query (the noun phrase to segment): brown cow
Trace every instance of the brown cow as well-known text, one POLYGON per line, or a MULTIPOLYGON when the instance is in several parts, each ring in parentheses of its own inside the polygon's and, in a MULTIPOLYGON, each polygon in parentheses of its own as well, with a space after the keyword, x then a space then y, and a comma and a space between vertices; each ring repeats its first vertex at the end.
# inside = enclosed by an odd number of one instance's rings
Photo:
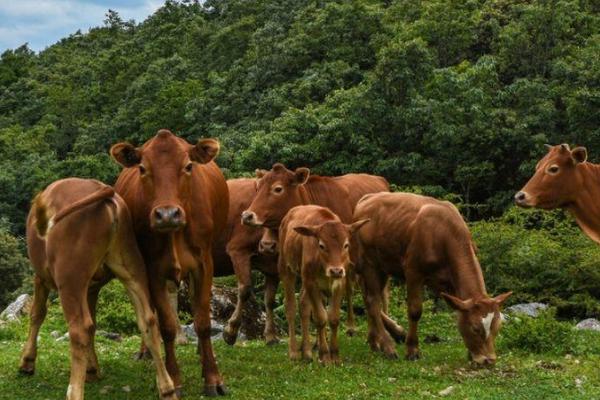
POLYGON ((27 220, 27 239, 29 256, 35 271, 34 294, 29 334, 21 360, 20 371, 25 374, 33 374, 37 352, 37 336, 46 314, 48 294, 51 289, 57 289, 68 326, 71 349, 71 371, 67 400, 79 400, 84 398, 84 386, 86 378, 91 381, 98 377, 98 363, 94 348, 95 314, 99 289, 115 275, 125 285, 134 305, 140 330, 149 347, 157 369, 157 379, 159 391, 163 399, 176 399, 175 389, 160 355, 160 338, 156 318, 150 306, 150 298, 145 267, 134 238, 130 214, 123 200, 109 187, 97 181, 74 178, 55 181, 35 198, 27 220))
POLYGON ((264 336, 267 344, 274 344, 278 342, 274 321, 274 315, 275 297, 279 281, 277 270, 276 257, 272 255, 256 254, 262 234, 260 230, 241 224, 240 215, 250 204, 256 194, 256 179, 242 178, 227 180, 230 198, 227 228, 215 243, 213 250, 213 255, 215 262, 215 276, 226 276, 235 273, 238 283, 238 297, 236 307, 223 332, 223 337, 226 343, 234 344, 237 338, 241 322, 243 307, 252 293, 251 270, 252 266, 261 271, 265 277, 265 286, 264 301, 266 309, 266 322, 264 336))
POLYGON ((198 336, 204 382, 204 394, 211 396, 222 395, 227 392, 216 363, 210 338, 210 307, 211 289, 214 270, 212 252, 213 241, 226 226, 229 199, 227 187, 223 174, 213 160, 218 155, 219 145, 215 139, 201 139, 194 146, 166 130, 161 130, 139 149, 128 143, 118 143, 111 148, 111 156, 125 168, 116 182, 115 189, 124 199, 132 214, 136 236, 150 276, 150 290, 159 318, 166 355, 166 366, 177 388, 181 388, 181 378, 175 355, 174 341, 177 330, 177 323, 168 299, 167 280, 188 279, 194 316, 194 326, 198 336))
POLYGON ((312 360, 309 326, 311 311, 317 328, 319 356, 320 361, 326 364, 340 362, 337 335, 342 295, 346 284, 346 272, 350 265, 350 250, 352 235, 368 220, 358 221, 351 225, 344 225, 336 214, 324 207, 309 205, 293 207, 283 219, 279 232, 279 241, 281 249, 278 265, 278 270, 284 287, 285 305, 289 336, 289 357, 293 360, 300 359, 295 336, 295 320, 296 314, 295 283, 297 277, 301 277, 300 308, 302 332, 302 358, 312 360), (323 305, 322 292, 331 298, 328 314, 323 305), (329 322, 331 333, 329 346, 326 337, 326 322, 329 322))
MULTIPOLYGON (((286 213, 295 206, 312 204, 330 208, 345 223, 350 223, 352 219, 352 213, 357 202, 364 194, 389 191, 389 183, 382 177, 365 174, 349 174, 337 177, 326 177, 311 175, 309 168, 298 168, 294 171, 289 171, 283 164, 275 163, 270 171, 258 170, 256 172, 258 178, 257 193, 252 203, 242 215, 242 220, 244 224, 252 226, 261 226, 271 229, 277 229, 286 213)), ((347 284, 346 289, 346 295, 348 306, 347 331, 350 336, 355 333, 354 311, 352 305, 352 284, 347 284)), ((353 282, 353 273, 349 271, 348 281, 353 282)), ((276 246, 270 241, 265 241, 263 245, 276 246)))
POLYGON ((383 328, 380 317, 382 285, 390 274, 406 280, 408 303, 409 330, 406 340, 407 348, 406 357, 411 360, 419 358, 417 325, 422 313, 422 296, 425 284, 446 299, 450 305, 458 311, 458 328, 462 335, 471 359, 478 364, 493 364, 496 359, 494 342, 501 325, 500 306, 511 293, 506 293, 491 299, 487 294, 483 277, 469 230, 459 212, 451 203, 413 194, 403 193, 382 193, 364 196, 359 202, 354 213, 354 220, 372 220, 358 234, 361 258, 357 271, 361 274, 369 323, 369 343, 374 350, 381 349, 388 357, 396 357, 395 345, 383 328))
POLYGON ((575 218, 581 229, 595 242, 600 243, 600 206, 598 202, 600 195, 600 165, 587 162, 587 151, 585 147, 578 147, 571 150, 567 144, 548 146, 550 151, 537 163, 535 173, 522 189, 515 196, 515 203, 522 207, 534 207, 544 209, 562 208, 568 210, 575 218))

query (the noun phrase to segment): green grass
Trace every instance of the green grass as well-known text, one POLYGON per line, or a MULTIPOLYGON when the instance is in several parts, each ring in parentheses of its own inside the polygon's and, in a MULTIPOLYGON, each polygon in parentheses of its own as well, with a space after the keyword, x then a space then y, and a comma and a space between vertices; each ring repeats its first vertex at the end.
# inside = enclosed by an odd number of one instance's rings
MULTIPOLYGON (((365 342, 365 325, 362 317, 359 335, 351 338, 343 336, 341 340, 342 367, 324 367, 315 362, 308 364, 288 361, 286 343, 267 348, 261 341, 249 341, 230 348, 221 341, 215 343, 215 350, 221 371, 231 391, 230 399, 423 399, 440 397, 439 392, 449 386, 455 388, 446 399, 600 399, 600 358, 598 350, 600 334, 572 332, 578 339, 579 352, 566 356, 559 351, 538 354, 509 350, 500 336, 498 344, 499 361, 493 369, 471 368, 466 360, 466 351, 456 329, 453 314, 446 312, 432 314, 428 306, 420 328, 422 359, 415 362, 400 360, 391 361, 371 352, 365 342), (441 343, 424 343, 423 338, 434 334, 441 338, 441 343), (589 352, 586 345, 594 342, 589 352)), ((47 325, 41 329, 36 375, 29 377, 18 376, 17 369, 20 353, 25 337, 27 322, 23 321, 0 328, 0 399, 39 400, 64 398, 69 377, 69 354, 67 342, 57 342, 49 335, 52 329, 64 329, 57 307, 53 304, 47 325)), ((133 361, 132 356, 139 344, 138 336, 129 336, 121 344, 98 338, 97 343, 102 379, 86 386, 86 399, 157 399, 152 362, 133 361), (129 386, 130 392, 122 391, 124 386, 129 386)), ((178 346, 178 357, 183 373, 185 399, 201 399, 202 381, 198 358, 195 353, 195 346, 178 346)), ((394 315, 405 324, 405 317, 394 307, 394 315)), ((398 346, 399 354, 404 352, 403 346, 398 346)))

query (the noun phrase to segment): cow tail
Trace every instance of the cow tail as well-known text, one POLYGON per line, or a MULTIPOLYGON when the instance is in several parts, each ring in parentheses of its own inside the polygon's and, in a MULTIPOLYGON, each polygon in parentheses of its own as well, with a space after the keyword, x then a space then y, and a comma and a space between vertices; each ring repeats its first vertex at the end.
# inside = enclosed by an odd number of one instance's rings
POLYGON ((50 218, 48 217, 47 208, 42 199, 42 194, 41 192, 36 195, 34 199, 33 204, 35 208, 35 228, 37 232, 40 237, 44 237, 48 229, 49 222, 50 218))
POLYGON ((74 203, 68 207, 63 209, 54 216, 52 223, 55 224, 68 215, 85 207, 92 204, 102 200, 108 199, 113 197, 115 193, 113 187, 106 186, 101 189, 74 203))

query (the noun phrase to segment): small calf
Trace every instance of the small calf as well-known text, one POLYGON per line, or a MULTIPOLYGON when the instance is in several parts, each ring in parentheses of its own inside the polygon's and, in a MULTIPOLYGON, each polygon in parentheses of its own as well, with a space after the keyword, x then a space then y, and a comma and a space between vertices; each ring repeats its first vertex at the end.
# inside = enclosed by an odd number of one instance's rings
POLYGON ((278 269, 284 288, 286 315, 289 333, 289 357, 293 360, 303 359, 312 360, 309 326, 311 311, 317 328, 319 356, 320 361, 325 364, 340 362, 337 335, 340 313, 341 300, 345 290, 346 280, 346 272, 350 267, 350 253, 353 234, 369 220, 362 220, 349 225, 343 224, 337 215, 327 208, 311 205, 293 207, 283 219, 279 231, 280 255, 278 263, 278 269), (300 307, 302 334, 302 355, 298 352, 295 334, 295 319, 296 313, 295 284, 297 276, 301 277, 302 284, 300 296, 300 307), (331 329, 330 344, 327 343, 325 326, 328 321, 331 329), (323 294, 330 298, 329 310, 326 312, 323 302, 323 294))

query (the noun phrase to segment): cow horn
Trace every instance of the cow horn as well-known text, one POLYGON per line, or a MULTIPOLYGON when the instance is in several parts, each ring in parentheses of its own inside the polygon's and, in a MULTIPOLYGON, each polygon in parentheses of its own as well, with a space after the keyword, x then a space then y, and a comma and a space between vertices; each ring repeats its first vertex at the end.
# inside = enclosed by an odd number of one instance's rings
POLYGON ((548 149, 552 149, 554 147, 551 145, 546 143, 546 144, 543 145, 548 149))

